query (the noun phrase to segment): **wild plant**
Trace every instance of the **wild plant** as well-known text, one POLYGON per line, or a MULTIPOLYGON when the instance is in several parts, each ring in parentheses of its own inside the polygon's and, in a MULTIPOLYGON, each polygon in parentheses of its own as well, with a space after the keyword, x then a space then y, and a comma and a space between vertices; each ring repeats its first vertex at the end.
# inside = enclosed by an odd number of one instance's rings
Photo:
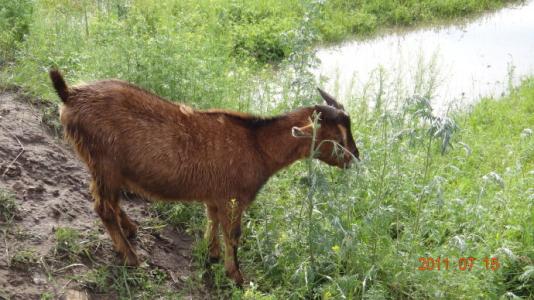
POLYGON ((3 189, 0 189, 0 220, 5 223, 10 224, 16 215, 17 211, 17 203, 16 203, 14 195, 7 191, 3 189))

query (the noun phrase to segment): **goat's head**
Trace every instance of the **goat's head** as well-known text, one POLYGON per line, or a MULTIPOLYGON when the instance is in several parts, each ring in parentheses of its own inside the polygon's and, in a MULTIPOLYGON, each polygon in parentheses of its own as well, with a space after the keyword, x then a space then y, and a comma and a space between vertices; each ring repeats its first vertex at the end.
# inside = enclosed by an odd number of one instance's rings
MULTIPOLYGON (((350 117, 345 111, 343 106, 339 103, 330 95, 324 91, 318 88, 320 94, 328 105, 318 105, 314 106, 313 112, 319 116, 318 128, 315 129, 316 148, 319 152, 316 157, 320 160, 330 165, 337 166, 341 168, 348 166, 353 159, 359 160, 359 152, 355 144, 351 131, 350 117)), ((308 124, 303 127, 292 127, 292 135, 296 138, 312 138, 314 129, 313 120, 313 115, 310 115, 308 124)))

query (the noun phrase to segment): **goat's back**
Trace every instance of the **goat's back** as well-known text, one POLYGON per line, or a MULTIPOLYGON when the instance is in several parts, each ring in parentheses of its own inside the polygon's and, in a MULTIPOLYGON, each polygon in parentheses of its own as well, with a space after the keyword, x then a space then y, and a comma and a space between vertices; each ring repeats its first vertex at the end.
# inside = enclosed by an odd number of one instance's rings
MULTIPOLYGON (((87 165, 94 176, 112 176, 114 184, 129 188, 137 192, 164 199, 177 199, 184 200, 193 199, 205 201, 219 197, 236 197, 231 194, 247 186, 256 186, 263 178, 261 167, 262 162, 255 149, 255 138, 250 130, 223 114, 207 114, 196 111, 184 105, 172 104, 148 92, 124 82, 115 80, 107 80, 70 88, 69 101, 62 109, 61 121, 65 128, 65 133, 87 165)), ((241 191, 247 193, 256 191, 241 191)))

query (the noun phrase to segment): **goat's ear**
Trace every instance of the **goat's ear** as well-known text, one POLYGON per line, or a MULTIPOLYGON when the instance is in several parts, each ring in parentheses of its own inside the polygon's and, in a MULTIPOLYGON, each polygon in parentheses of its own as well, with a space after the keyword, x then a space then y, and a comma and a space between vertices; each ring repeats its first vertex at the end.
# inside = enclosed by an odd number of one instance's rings
POLYGON ((292 127, 291 132, 292 136, 297 138, 310 137, 312 136, 311 130, 311 126, 309 125, 307 126, 302 127, 298 127, 296 126, 292 127))
POLYGON ((344 109, 343 105, 342 105, 335 100, 335 98, 320 88, 317 88, 317 89, 321 96, 329 106, 331 106, 341 110, 345 110, 344 109))

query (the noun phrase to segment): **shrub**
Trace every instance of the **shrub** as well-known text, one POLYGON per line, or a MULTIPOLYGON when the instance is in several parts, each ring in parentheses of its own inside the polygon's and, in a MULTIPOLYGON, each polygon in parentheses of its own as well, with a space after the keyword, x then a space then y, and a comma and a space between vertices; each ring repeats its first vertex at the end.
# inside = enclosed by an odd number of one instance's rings
POLYGON ((1 66, 8 61, 15 59, 16 50, 23 41, 25 37, 29 32, 31 22, 33 7, 33 1, 29 0, 11 1, 13 0, 0 0, 0 66, 1 66))
POLYGON ((16 215, 17 211, 17 205, 14 196, 10 193, 4 190, 0 189, 0 220, 1 220, 7 223, 10 223, 16 215))
POLYGON ((70 228, 64 227, 60 227, 55 230, 56 245, 55 249, 57 254, 64 255, 68 256, 70 258, 74 258, 78 256, 83 250, 82 246, 80 244, 80 234, 77 230, 70 228))

